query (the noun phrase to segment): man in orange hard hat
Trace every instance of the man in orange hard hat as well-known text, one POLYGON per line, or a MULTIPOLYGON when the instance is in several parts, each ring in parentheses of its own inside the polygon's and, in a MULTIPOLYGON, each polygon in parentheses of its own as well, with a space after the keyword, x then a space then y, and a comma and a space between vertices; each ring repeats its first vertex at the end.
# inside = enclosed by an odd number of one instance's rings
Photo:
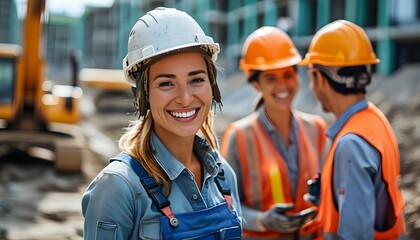
POLYGON ((403 214, 404 200, 397 184, 399 176, 399 152, 396 138, 389 122, 381 111, 366 99, 366 86, 370 83, 372 74, 371 65, 379 62, 372 48, 370 41, 362 28, 347 20, 337 20, 321 28, 314 36, 311 42, 307 54, 300 64, 309 66, 308 74, 310 79, 310 86, 325 111, 333 113, 337 120, 327 129, 327 136, 333 143, 322 168, 321 179, 321 191, 318 217, 325 239, 404 239, 405 227, 403 214))
POLYGON ((248 116, 229 125, 224 133, 221 150, 222 154, 229 162, 236 172, 243 215, 244 237, 252 239, 293 239, 297 237, 301 239, 311 239, 319 229, 316 225, 308 223, 316 215, 316 210, 302 198, 307 191, 307 181, 318 172, 319 163, 325 142, 326 123, 321 117, 292 109, 292 102, 299 88, 299 84, 296 64, 301 61, 301 56, 288 35, 278 28, 265 26, 258 29, 248 36, 243 47, 243 55, 240 61, 240 67, 245 73, 249 82, 260 95, 256 100, 256 110, 248 116))

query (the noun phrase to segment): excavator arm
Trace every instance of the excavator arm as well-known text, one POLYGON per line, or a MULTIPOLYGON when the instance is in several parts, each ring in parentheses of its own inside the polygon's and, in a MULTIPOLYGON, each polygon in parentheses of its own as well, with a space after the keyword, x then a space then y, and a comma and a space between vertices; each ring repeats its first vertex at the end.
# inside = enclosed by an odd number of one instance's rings
POLYGON ((24 55, 23 56, 23 63, 25 71, 23 72, 24 98, 24 108, 28 107, 30 109, 24 109, 24 111, 28 110, 36 113, 39 109, 40 103, 42 92, 41 88, 44 76, 44 70, 45 62, 41 55, 41 43, 42 23, 45 7, 45 0, 27 0, 27 10, 24 23, 23 42, 24 55))

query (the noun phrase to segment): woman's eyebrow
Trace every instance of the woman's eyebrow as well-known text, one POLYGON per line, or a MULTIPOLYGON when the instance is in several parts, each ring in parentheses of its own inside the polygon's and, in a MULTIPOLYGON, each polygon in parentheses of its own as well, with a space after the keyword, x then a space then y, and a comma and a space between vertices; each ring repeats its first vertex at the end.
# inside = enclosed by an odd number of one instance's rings
MULTIPOLYGON (((165 73, 161 74, 160 74, 155 77, 154 80, 162 77, 163 78, 175 78, 177 77, 173 74, 165 73)), ((188 76, 192 76, 197 75, 202 73, 206 74, 208 73, 204 70, 198 70, 194 71, 190 72, 189 71, 188 76)))
POLYGON ((271 73, 265 73, 267 74, 262 74, 262 77, 272 77, 276 75, 277 74, 271 73))
POLYGON ((208 73, 204 70, 195 70, 197 71, 193 71, 188 74, 188 76, 192 76, 197 75, 202 73, 206 74, 208 73))
POLYGON ((173 74, 161 74, 157 75, 154 79, 155 80, 162 77, 163 78, 175 78, 175 75, 173 74))

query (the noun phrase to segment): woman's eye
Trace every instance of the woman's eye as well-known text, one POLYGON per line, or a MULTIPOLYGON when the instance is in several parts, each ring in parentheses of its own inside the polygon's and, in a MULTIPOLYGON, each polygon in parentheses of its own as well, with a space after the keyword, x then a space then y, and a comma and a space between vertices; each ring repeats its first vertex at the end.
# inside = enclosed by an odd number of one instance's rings
POLYGON ((164 82, 159 83, 158 87, 159 86, 160 87, 164 87, 173 86, 173 83, 169 81, 164 82))
POLYGON ((289 79, 293 77, 293 75, 291 74, 285 74, 284 77, 285 79, 289 79))
POLYGON ((204 82, 206 81, 202 78, 196 78, 192 80, 191 83, 199 83, 204 82))
POLYGON ((284 78, 289 79, 294 77, 295 75, 295 74, 291 72, 287 72, 284 74, 284 78))
POLYGON ((266 80, 266 81, 270 82, 274 82, 278 79, 274 76, 269 76, 265 78, 266 80))

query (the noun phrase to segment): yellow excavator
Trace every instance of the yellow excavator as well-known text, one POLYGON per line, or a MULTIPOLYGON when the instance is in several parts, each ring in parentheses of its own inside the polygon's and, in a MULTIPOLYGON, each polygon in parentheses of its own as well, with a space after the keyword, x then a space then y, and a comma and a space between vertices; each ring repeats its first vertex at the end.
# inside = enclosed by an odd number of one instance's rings
POLYGON ((82 85, 95 90, 92 94, 94 96, 93 101, 97 111, 106 110, 104 111, 116 110, 121 111, 134 112, 135 110, 132 100, 133 97, 131 88, 132 86, 125 79, 124 74, 122 69, 111 69, 89 68, 82 68, 79 73, 78 79, 81 85, 82 85))
MULTIPOLYGON (((46 0, 27 0, 27 8, 23 26, 22 45, 0 44, 0 158, 17 152, 26 154, 30 157, 40 158, 53 161, 56 171, 81 171, 82 163, 82 150, 85 144, 83 135, 77 123, 80 119, 79 103, 82 96, 82 90, 77 85, 77 73, 73 78, 72 84, 66 85, 55 85, 50 81, 45 80, 44 69, 46 64, 41 52, 42 30, 46 0)), ((73 67, 78 68, 77 59, 73 57, 73 67)), ((78 72, 75 68, 73 72, 78 72)))

